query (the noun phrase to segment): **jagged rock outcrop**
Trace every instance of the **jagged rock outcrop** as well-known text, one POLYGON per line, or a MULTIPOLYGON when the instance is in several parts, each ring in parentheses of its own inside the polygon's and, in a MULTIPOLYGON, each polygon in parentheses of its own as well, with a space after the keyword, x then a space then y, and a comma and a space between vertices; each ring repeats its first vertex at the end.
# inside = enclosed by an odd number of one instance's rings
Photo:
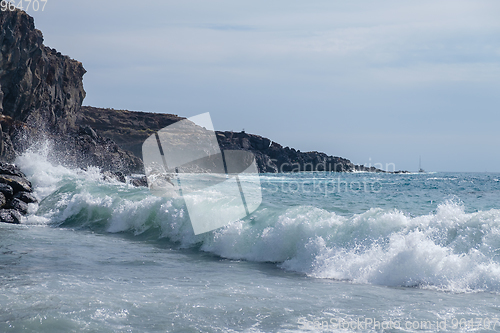
POLYGON ((66 166, 73 167, 87 168, 91 166, 97 166, 103 171, 120 172, 128 175, 132 173, 143 173, 143 164, 141 159, 135 156, 130 152, 120 148, 114 141, 106 137, 99 135, 89 126, 83 126, 76 130, 72 129, 66 133, 63 140, 58 140, 58 136, 54 136, 51 141, 53 145, 49 155, 50 159, 66 166))
POLYGON ((375 168, 369 168, 359 165, 355 165, 347 159, 328 155, 317 151, 307 152, 302 152, 293 148, 285 147, 264 137, 243 132, 217 132, 217 138, 222 149, 229 150, 247 150, 253 152, 260 172, 267 172, 271 173, 284 172, 321 171, 344 172, 362 171, 381 172, 385 172, 375 168))
MULTIPOLYGON (((43 45, 43 35, 35 27, 33 18, 22 10, 0 12, 0 160, 13 161, 16 155, 35 143, 47 138, 52 144, 51 158, 64 165, 80 167, 96 166, 115 175, 122 173, 126 174, 143 172, 142 158, 142 143, 154 132, 184 118, 169 114, 159 114, 87 107, 81 107, 85 94, 82 80, 85 70, 81 63, 43 45)), ((217 138, 222 149, 248 150, 254 153, 260 172, 334 171, 345 172, 360 170, 381 172, 381 170, 355 165, 346 159, 317 152, 302 152, 279 144, 263 137, 242 132, 217 132, 217 138)))
POLYGON ((82 79, 86 71, 81 63, 43 45, 43 34, 35 28, 33 18, 23 11, 19 10, 7 10, 0 13, 0 43, 1 47, 0 68, 0 113, 22 122, 39 124, 43 122, 62 131, 74 126, 76 115, 85 96, 82 79))
MULTIPOLYGON (((253 152, 260 172, 268 172, 272 173, 281 172, 316 171, 332 171, 343 172, 362 171, 383 172, 382 170, 355 165, 348 160, 340 157, 329 156, 325 153, 315 152, 301 152, 292 148, 285 147, 264 137, 243 132, 227 132, 216 132, 217 138, 222 149, 231 150, 245 150, 253 152)), ((98 134, 112 138, 118 145, 133 152, 136 156, 142 158, 142 144, 148 137, 157 131, 180 120, 185 119, 176 115, 97 108, 83 106, 76 123, 81 126, 91 126, 98 134)))
POLYGON ((82 106, 77 118, 76 123, 81 126, 89 126, 98 133, 103 136, 111 139, 124 149, 130 151, 137 157, 142 158, 142 145, 145 139, 158 130, 185 118, 170 114, 161 114, 146 112, 138 112, 82 106))
POLYGON ((43 37, 41 32, 35 28, 34 21, 26 12, 17 9, 12 11, 8 10, 0 12, 0 159, 4 161, 13 161, 18 153, 22 153, 27 148, 33 144, 47 139, 53 143, 52 158, 65 165, 77 167, 97 166, 104 170, 120 171, 127 173, 143 171, 142 161, 129 152, 122 149, 110 139, 100 136, 85 128, 81 131, 75 122, 86 94, 83 87, 83 76, 86 72, 81 63, 43 45, 43 37))
POLYGON ((21 171, 19 168, 11 164, 0 162, 0 222, 11 223, 17 224, 21 223, 22 216, 28 214, 28 204, 37 202, 37 200, 32 193, 32 184, 21 171))

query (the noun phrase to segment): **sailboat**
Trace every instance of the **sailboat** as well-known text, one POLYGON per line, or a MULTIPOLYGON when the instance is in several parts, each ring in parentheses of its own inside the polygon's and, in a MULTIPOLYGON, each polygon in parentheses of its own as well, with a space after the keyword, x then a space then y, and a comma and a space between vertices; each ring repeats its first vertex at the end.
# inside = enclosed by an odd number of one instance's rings
POLYGON ((421 164, 421 155, 419 158, 419 171, 417 172, 421 173, 425 173, 425 171, 426 170, 422 169, 421 164))

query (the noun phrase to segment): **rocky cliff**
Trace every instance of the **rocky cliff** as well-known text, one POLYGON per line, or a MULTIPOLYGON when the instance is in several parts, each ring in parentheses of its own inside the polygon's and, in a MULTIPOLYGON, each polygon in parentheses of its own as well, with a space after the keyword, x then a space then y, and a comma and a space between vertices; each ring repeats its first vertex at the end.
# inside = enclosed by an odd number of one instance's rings
POLYGON ((0 68, 0 112, 4 115, 9 116, 15 120, 28 123, 38 123, 42 121, 48 125, 64 131, 69 127, 74 126, 75 117, 85 96, 82 78, 86 72, 81 63, 43 45, 43 34, 35 28, 33 18, 23 11, 18 10, 12 11, 8 10, 0 13, 0 43, 1 47, 0 68))
MULTIPOLYGON (((217 138, 222 149, 233 150, 244 150, 251 151, 255 155, 259 171, 272 173, 281 172, 316 171, 332 171, 343 172, 362 171, 383 172, 382 170, 355 165, 348 160, 340 157, 330 156, 324 153, 316 152, 301 152, 292 148, 286 147, 261 136, 242 132, 226 132, 216 132, 217 138)), ((183 118, 176 115, 98 108, 87 106, 83 106, 76 121, 77 125, 84 127, 87 126, 92 128, 100 135, 109 137, 121 147, 132 151, 137 157, 142 158, 142 144, 153 133, 183 118)))
POLYGON ((94 165, 106 170, 121 171, 126 173, 142 171, 142 162, 131 153, 122 149, 109 139, 98 136, 90 130, 76 126, 75 122, 85 95, 83 84, 83 76, 86 72, 81 63, 43 45, 43 34, 35 28, 34 19, 23 11, 17 9, 0 12, 0 133, 0 160, 12 162, 16 155, 35 143, 48 139, 54 145, 51 156, 59 162, 66 165, 83 167, 94 165))
POLYGON ((302 152, 293 148, 283 146, 264 137, 243 132, 227 132, 217 132, 217 138, 222 149, 233 150, 247 150, 253 152, 256 158, 257 164, 260 172, 271 172, 269 173, 284 172, 319 171, 348 172, 363 171, 384 172, 375 168, 368 168, 359 165, 355 165, 347 159, 334 156, 330 156, 324 153, 314 151, 310 152, 302 152))
POLYGON ((142 159, 142 143, 154 132, 171 124, 185 118, 170 114, 161 114, 146 112, 139 112, 82 106, 76 121, 77 125, 84 126, 89 126, 93 129, 100 135, 110 138, 122 148, 132 152, 136 156, 142 159))
MULTIPOLYGON (((13 11, 8 10, 0 13, 0 122, 1 126, 0 159, 6 161, 12 161, 15 156, 34 143, 48 138, 53 146, 51 157, 61 164, 80 167, 97 166, 103 170, 125 173, 137 173, 143 171, 142 158, 142 142, 156 131, 184 118, 169 114, 159 114, 87 107, 81 107, 85 94, 82 81, 85 71, 81 63, 43 45, 43 37, 41 32, 35 28, 33 18, 24 12, 17 9, 13 11)), ((248 150, 255 154, 259 170, 263 172, 330 171, 349 172, 359 170, 378 172, 382 170, 355 165, 346 159, 317 152, 302 152, 279 144, 263 137, 242 132, 216 132, 221 148, 228 149, 248 150)))
MULTIPOLYGON (((125 174, 142 173, 144 168, 141 160, 143 142, 155 132, 184 118, 170 114, 160 114, 88 107, 81 106, 84 99, 83 76, 86 72, 81 63, 43 45, 43 35, 35 27, 33 18, 21 10, 0 11, 0 222, 20 223, 22 215, 27 214, 29 204, 37 201, 32 194, 31 184, 20 170, 8 162, 14 161, 15 157, 31 146, 45 140, 52 145, 50 156, 54 162, 74 167, 98 166, 107 177, 113 177, 125 182, 125 174)), ((355 165, 346 159, 317 152, 302 152, 279 144, 261 136, 240 132, 227 132, 215 132, 220 146, 224 150, 245 150, 254 153, 260 172, 336 171, 341 172, 363 171, 384 172, 378 169, 355 165)), ((136 186, 146 185, 143 178, 132 180, 136 186)))

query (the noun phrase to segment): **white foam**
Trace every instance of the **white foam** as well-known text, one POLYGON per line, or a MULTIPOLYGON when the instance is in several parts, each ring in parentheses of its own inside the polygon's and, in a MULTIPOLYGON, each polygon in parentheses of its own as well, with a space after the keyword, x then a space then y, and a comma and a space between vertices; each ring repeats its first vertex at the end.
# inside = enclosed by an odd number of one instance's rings
POLYGON ((290 209, 284 214, 279 216, 276 223, 258 226, 245 223, 235 223, 215 233, 213 238, 204 241, 202 249, 227 258, 260 261, 280 262, 282 268, 306 274, 313 277, 349 280, 358 283, 369 283, 392 286, 422 286, 456 291, 477 290, 500 290, 500 265, 495 251, 500 244, 500 211, 494 210, 470 214, 466 214, 460 204, 448 202, 441 205, 436 213, 412 218, 398 211, 385 211, 373 209, 365 213, 346 218, 313 207, 302 207, 290 209))
POLYGON ((500 291, 500 257, 497 252, 500 247, 500 210, 494 210, 466 213, 461 202, 449 201, 442 203, 434 213, 413 217, 397 210, 371 209, 362 214, 343 216, 312 206, 278 207, 265 204, 253 214, 252 220, 238 221, 215 231, 195 236, 181 199, 166 199, 151 196, 148 190, 117 183, 102 182, 99 170, 91 168, 85 172, 50 164, 47 160, 46 147, 42 149, 28 151, 15 161, 35 184, 35 195, 43 200, 37 213, 28 217, 26 224, 58 224, 71 220, 81 226, 102 227, 103 232, 130 232, 137 235, 150 230, 158 230, 156 237, 179 243, 181 247, 201 246, 201 250, 226 258, 277 263, 284 269, 306 274, 312 277, 347 280, 357 283, 368 283, 392 286, 419 286, 456 291, 479 290, 500 291))

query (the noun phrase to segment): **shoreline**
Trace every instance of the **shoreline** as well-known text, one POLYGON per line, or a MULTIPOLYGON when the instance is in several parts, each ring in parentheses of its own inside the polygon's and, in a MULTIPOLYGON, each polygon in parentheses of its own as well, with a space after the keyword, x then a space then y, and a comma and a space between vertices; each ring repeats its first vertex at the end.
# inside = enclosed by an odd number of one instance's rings
MULTIPOLYGON (((82 106, 86 93, 83 86, 83 77, 86 72, 82 63, 44 45, 42 32, 36 29, 33 17, 20 9, 0 12, 0 42, 2 46, 2 60, 0 64, 0 161, 11 162, 34 143, 49 139, 53 144, 52 159, 63 165, 82 168, 95 166, 106 172, 128 175, 143 172, 141 145, 149 135, 183 118, 176 115, 146 112, 138 112, 82 106)), ((262 136, 241 132, 217 131, 216 135, 221 149, 244 150, 252 152, 255 156, 259 172, 268 172, 327 171, 351 172, 356 171, 387 172, 376 168, 353 164, 350 160, 316 151, 304 152, 280 144, 262 136)))

